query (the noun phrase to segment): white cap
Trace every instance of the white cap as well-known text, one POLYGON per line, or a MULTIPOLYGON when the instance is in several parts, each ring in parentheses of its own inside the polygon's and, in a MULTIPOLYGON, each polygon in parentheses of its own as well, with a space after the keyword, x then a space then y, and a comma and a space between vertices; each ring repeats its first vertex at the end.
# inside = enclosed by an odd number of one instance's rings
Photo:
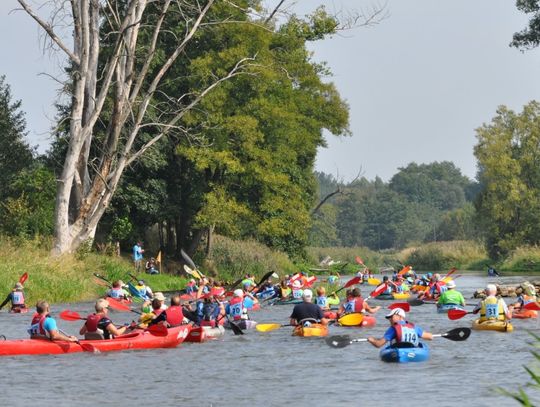
POLYGON ((308 299, 312 299, 313 295, 312 291, 309 289, 305 289, 302 294, 303 298, 308 299))
POLYGON ((302 284, 299 280, 295 280, 293 283, 293 287, 298 288, 299 288, 303 285, 302 284))
POLYGON ((155 293, 153 298, 154 298, 160 301, 165 301, 166 299, 163 293, 161 292, 157 292, 155 293))
POLYGON ((400 308, 394 308, 396 309, 392 309, 389 314, 388 314, 384 317, 388 319, 390 318, 394 315, 398 315, 402 317, 402 318, 406 318, 406 314, 404 310, 400 308))
POLYGON ((450 280, 446 285, 448 289, 452 289, 456 287, 456 285, 454 281, 452 280, 450 280))
POLYGON ((233 292, 233 296, 238 297, 243 297, 243 293, 244 294, 242 289, 235 289, 233 292))

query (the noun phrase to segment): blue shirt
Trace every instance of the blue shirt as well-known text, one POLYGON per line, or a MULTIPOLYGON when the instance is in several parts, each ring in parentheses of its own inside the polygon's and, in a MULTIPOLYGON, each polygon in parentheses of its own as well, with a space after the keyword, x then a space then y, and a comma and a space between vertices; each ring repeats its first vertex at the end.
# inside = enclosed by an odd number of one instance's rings
POLYGON ((136 244, 136 245, 133 246, 133 257, 134 261, 137 261, 142 259, 143 257, 142 253, 141 249, 142 250, 140 246, 136 244))
POLYGON ((56 322, 52 317, 47 317, 49 318, 45 318, 45 320, 43 324, 43 327, 47 332, 56 331, 58 330, 56 322))
MULTIPOLYGON (((390 342, 396 339, 397 338, 397 334, 395 329, 394 326, 389 327, 383 336, 386 341, 390 342)), ((423 334, 423 329, 415 325, 415 330, 418 336, 418 338, 421 338, 423 334)), ((402 325, 406 323, 405 321, 399 321, 398 323, 402 324, 402 325)))

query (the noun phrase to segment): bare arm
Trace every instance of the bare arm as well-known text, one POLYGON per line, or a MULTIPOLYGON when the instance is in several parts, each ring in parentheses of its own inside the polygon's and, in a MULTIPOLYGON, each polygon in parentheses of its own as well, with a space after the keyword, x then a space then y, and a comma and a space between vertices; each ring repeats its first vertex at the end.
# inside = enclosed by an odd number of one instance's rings
POLYGON ((379 338, 379 339, 372 337, 368 337, 367 339, 369 343, 378 348, 379 348, 385 345, 386 341, 384 338, 379 338))

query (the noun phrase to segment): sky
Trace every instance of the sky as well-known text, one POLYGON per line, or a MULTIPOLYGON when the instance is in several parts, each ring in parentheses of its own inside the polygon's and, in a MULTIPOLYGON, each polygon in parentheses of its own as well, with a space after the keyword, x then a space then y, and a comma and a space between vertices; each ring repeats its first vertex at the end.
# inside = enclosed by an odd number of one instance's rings
MULTIPOLYGON (((326 133, 328 147, 319 149, 315 168, 345 181, 350 181, 359 173, 369 179, 379 176, 386 182, 401 168, 411 162, 426 163, 437 161, 452 161, 467 177, 474 178, 476 173, 476 161, 473 154, 476 128, 491 121, 501 104, 518 111, 531 100, 540 98, 540 49, 523 53, 509 46, 513 33, 526 27, 528 17, 516 9, 514 0, 388 0, 385 4, 361 0, 299 0, 295 4, 287 0, 284 4, 300 15, 313 11, 317 5, 323 4, 330 11, 344 15, 358 11, 368 11, 373 6, 384 5, 387 17, 376 26, 348 30, 332 37, 309 45, 316 62, 326 61, 334 76, 329 78, 349 105, 351 137, 336 137, 326 133)), ((57 82, 42 73, 57 75, 61 72, 62 56, 43 51, 43 37, 35 24, 23 11, 8 13, 19 4, 14 0, 0 0, 0 75, 4 74, 16 99, 20 99, 27 118, 30 145, 39 145, 39 152, 45 151, 49 144, 59 86, 57 82)), ((265 0, 270 8, 280 0, 265 0)))

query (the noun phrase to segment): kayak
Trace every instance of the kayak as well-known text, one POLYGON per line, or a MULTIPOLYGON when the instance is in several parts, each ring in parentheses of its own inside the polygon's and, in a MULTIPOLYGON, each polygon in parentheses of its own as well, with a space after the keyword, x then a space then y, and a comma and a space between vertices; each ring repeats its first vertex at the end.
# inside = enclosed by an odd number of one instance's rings
POLYGON ((310 337, 323 337, 328 335, 328 326, 316 323, 313 323, 309 326, 299 325, 295 327, 292 334, 293 336, 310 337))
POLYGON ((285 300, 279 300, 273 303, 273 305, 284 305, 295 304, 299 304, 303 302, 303 300, 301 299, 289 299, 285 300))
MULTIPOLYGON (((124 304, 129 305, 133 302, 131 301, 133 300, 124 298, 120 299, 117 299, 113 298, 113 300, 115 300, 120 303, 124 304)), ((112 297, 107 297, 104 299, 108 299, 112 297)))
POLYGON ((403 292, 401 293, 392 293, 392 295, 393 299, 397 300, 406 299, 410 298, 410 293, 408 292, 403 292))
POLYGON ((210 339, 215 339, 224 335, 225 331, 224 326, 212 327, 202 327, 192 327, 188 335, 185 339, 185 342, 200 343, 204 342, 210 339))
POLYGON ((361 323, 357 325, 342 325, 340 326, 349 327, 372 327, 376 325, 376 318, 373 316, 364 314, 361 323))
POLYGON ((81 340, 80 344, 72 342, 62 341, 51 341, 48 339, 29 339, 7 340, 0 343, 0 356, 28 355, 51 354, 59 354, 83 352, 82 344, 92 345, 98 352, 104 352, 140 349, 167 348, 177 347, 187 336, 190 328, 187 324, 182 326, 169 328, 167 336, 158 336, 146 331, 139 331, 119 336, 113 339, 105 340, 81 340))
POLYGON ((331 319, 337 319, 337 312, 333 311, 323 311, 323 314, 324 318, 331 319))
POLYGON ((533 318, 537 318, 538 314, 537 310, 521 309, 512 313, 512 318, 521 319, 533 318))
POLYGON ((472 323, 472 328, 476 330, 489 330, 503 332, 513 332, 513 327, 511 323, 504 321, 491 320, 480 323, 478 319, 472 323))
POLYGON ((446 304, 439 306, 438 304, 437 308, 437 312, 440 313, 448 313, 449 310, 463 310, 465 309, 461 306, 456 304, 446 304))
POLYGON ((422 342, 420 342, 418 347, 415 347, 410 344, 400 344, 403 345, 411 345, 411 347, 394 347, 391 345, 387 346, 380 351, 380 357, 382 361, 386 362, 401 363, 414 362, 418 362, 425 361, 429 359, 429 348, 422 342))
POLYGON ((135 286, 130 282, 128 282, 128 287, 129 291, 133 297, 142 299, 143 300, 147 300, 146 296, 142 296, 141 294, 135 286))
POLYGON ((392 294, 384 293, 373 298, 375 298, 381 300, 394 300, 394 298, 392 294))

